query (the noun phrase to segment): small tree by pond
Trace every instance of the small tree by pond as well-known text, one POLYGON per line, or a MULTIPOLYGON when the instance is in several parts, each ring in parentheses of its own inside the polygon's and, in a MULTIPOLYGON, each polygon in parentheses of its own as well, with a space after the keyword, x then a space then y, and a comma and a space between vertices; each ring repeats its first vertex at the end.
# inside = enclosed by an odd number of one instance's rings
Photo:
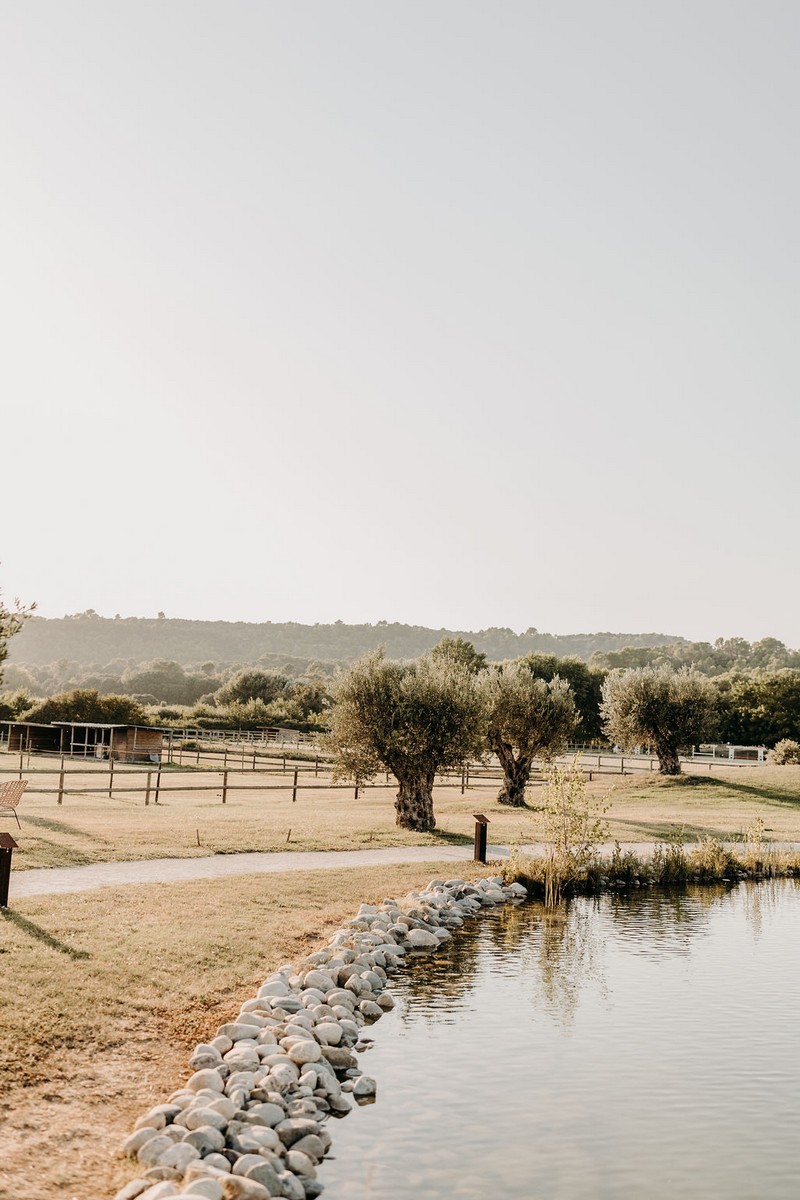
POLYGON ((499 759, 504 779, 498 797, 498 803, 519 807, 524 805, 525 794, 534 760, 538 757, 550 758, 564 750, 576 728, 576 710, 569 685, 556 676, 550 681, 535 678, 525 661, 507 663, 494 670, 484 681, 488 707, 488 746, 499 759))
POLYGON ((552 766, 548 774, 541 815, 543 839, 546 849, 545 878, 545 903, 548 908, 559 903, 565 883, 580 880, 596 855, 599 846, 607 836, 607 826, 603 818, 605 807, 598 801, 588 796, 583 771, 574 760, 569 767, 552 766))
POLYGON ((448 657, 434 658, 428 656, 411 663, 386 661, 381 650, 366 656, 350 668, 335 687, 327 744, 335 756, 335 777, 366 783, 382 769, 393 773, 399 786, 395 805, 399 827, 416 831, 434 830, 433 787, 436 772, 460 766, 466 760, 479 754, 483 746, 485 702, 474 674, 464 665, 448 657))
POLYGON ((705 739, 712 734, 716 716, 716 689, 709 679, 690 669, 674 670, 670 666, 654 667, 650 666, 609 675, 603 686, 602 710, 607 737, 625 749, 632 750, 641 745, 652 746, 659 760, 659 772, 665 775, 681 774, 679 751, 705 739))

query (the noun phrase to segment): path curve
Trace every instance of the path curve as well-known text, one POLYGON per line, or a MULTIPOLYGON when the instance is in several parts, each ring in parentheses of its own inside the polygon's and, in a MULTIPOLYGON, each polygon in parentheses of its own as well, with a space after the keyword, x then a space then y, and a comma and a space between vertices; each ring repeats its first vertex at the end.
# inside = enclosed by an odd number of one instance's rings
MULTIPOLYGON (((470 861, 473 855, 472 846, 433 846, 416 847, 386 847, 351 851, 283 852, 251 852, 190 858, 170 858, 90 864, 85 866, 58 868, 39 868, 12 872, 9 901, 35 895, 68 893, 118 885, 180 882, 205 878, 221 878, 245 874, 268 873, 390 865, 419 862, 470 861)), ((504 846, 489 846, 488 851, 490 858, 506 857, 510 851, 504 846)))

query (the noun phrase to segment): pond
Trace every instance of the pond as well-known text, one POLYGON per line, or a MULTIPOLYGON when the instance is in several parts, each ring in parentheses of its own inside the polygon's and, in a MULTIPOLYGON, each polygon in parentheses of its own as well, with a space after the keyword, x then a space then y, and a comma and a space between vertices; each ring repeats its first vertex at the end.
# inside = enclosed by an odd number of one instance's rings
POLYGON ((391 982, 399 1006, 368 1031, 376 1042, 359 1063, 378 1083, 377 1101, 332 1124, 333 1156, 318 1170, 328 1200, 497 1200, 502 1196, 518 1200, 678 1200, 787 1200, 800 1184, 800 887, 792 880, 664 893, 648 892, 576 900, 552 914, 533 902, 482 913, 433 957, 420 957, 391 982))

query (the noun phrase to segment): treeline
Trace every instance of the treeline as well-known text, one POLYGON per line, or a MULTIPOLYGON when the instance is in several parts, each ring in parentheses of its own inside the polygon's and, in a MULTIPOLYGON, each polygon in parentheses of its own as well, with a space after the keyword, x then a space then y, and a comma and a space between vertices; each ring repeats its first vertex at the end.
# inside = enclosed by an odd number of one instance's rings
MULTIPOLYGON (((334 684, 330 679, 256 667, 220 672, 210 662, 188 669, 173 661, 157 661, 108 673, 71 675, 69 663, 37 668, 5 667, 3 685, 7 690, 0 698, 0 719, 120 721, 130 723, 221 728, 276 726, 311 731, 326 729, 334 684)), ((773 746, 783 739, 800 740, 800 667, 785 666, 773 669, 757 666, 749 670, 733 669, 722 674, 707 672, 715 691, 715 721, 710 737, 724 743, 773 746)), ((611 669, 573 657, 533 654, 510 660, 523 664, 533 677, 547 682, 557 676, 569 684, 579 720, 575 734, 580 742, 600 744, 605 740, 601 711, 602 689, 608 675, 633 666, 665 665, 681 668, 682 663, 615 664, 611 669)), ((444 638, 433 648, 434 657, 446 651, 479 673, 487 666, 488 657, 464 639, 444 638)), ((743 643, 749 654, 761 647, 743 643)))
POLYGON ((55 619, 32 616, 10 646, 10 658, 16 665, 43 666, 63 659, 77 663, 83 669, 117 660, 132 664, 156 660, 174 660, 184 666, 211 661, 226 669, 240 663, 278 669, 286 660, 296 660, 299 673, 329 674, 336 664, 352 662, 380 646, 391 659, 417 659, 445 637, 467 639, 493 662, 533 653, 555 654, 559 657, 575 656, 587 661, 593 653, 678 643, 678 637, 661 634, 600 633, 557 635, 542 633, 532 627, 520 635, 503 626, 477 631, 453 631, 379 621, 375 624, 348 625, 340 621, 328 624, 266 623, 192 621, 172 618, 101 617, 92 610, 55 619))

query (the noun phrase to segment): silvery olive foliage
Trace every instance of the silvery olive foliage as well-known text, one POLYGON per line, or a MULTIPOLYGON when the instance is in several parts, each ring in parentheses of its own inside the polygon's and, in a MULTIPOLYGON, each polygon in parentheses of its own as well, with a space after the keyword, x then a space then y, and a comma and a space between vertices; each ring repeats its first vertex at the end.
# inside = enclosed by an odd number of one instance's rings
POLYGON ((498 795, 499 803, 522 807, 533 764, 537 758, 549 759, 564 750, 575 732, 577 716, 573 697, 568 683, 557 676, 548 681, 535 677, 524 660, 505 664, 484 675, 483 685, 487 706, 487 739, 489 748, 498 758, 504 774, 504 783, 498 795))
POLYGON ((668 775, 681 774, 679 751, 712 736, 716 719, 717 695, 714 685, 697 671, 687 668, 676 671, 669 666, 647 667, 609 674, 603 686, 602 714, 608 739, 631 751, 641 745, 652 746, 658 758, 660 773, 668 775))
POLYGON ((335 755, 336 777, 365 783, 382 770, 391 772, 400 784, 396 802, 397 824, 404 828, 429 831, 435 827, 432 791, 436 772, 457 767, 482 752, 485 733, 485 699, 475 676, 467 666, 447 656, 426 656, 410 664, 386 660, 381 650, 364 657, 343 674, 335 686, 327 746, 335 755))

